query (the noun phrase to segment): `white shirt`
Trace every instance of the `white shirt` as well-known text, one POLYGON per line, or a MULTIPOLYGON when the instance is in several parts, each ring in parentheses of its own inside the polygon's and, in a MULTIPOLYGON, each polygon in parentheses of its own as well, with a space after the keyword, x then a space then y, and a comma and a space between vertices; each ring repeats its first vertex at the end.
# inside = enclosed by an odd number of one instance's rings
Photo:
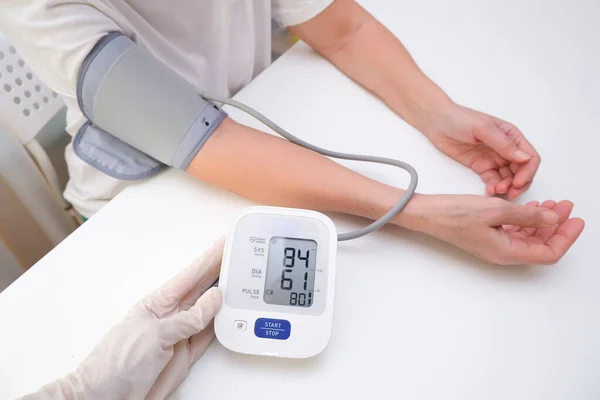
MULTIPOLYGON (((73 137, 85 121, 76 101, 76 88, 78 68, 98 40, 110 31, 120 31, 141 45, 195 86, 214 93, 230 96, 246 85, 271 63, 271 18, 283 26, 300 24, 313 18, 331 4, 332 0, 60 0, 1 0, 0 5, 0 28, 33 70, 50 88, 62 95, 67 105, 67 130, 73 137)), ((83 216, 90 217, 130 183, 109 177, 80 160, 69 145, 65 153, 70 179, 64 195, 83 216)))

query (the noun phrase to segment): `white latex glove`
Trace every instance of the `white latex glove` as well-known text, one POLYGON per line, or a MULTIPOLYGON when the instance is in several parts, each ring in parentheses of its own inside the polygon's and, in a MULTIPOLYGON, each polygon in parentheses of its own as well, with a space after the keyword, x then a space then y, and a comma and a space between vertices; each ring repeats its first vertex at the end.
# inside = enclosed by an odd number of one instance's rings
POLYGON ((202 356, 214 338, 213 319, 221 304, 221 294, 219 288, 211 288, 219 273, 224 243, 222 238, 208 251, 191 265, 152 294, 134 306, 126 317, 108 332, 75 372, 57 381, 44 386, 38 392, 24 397, 24 399, 84 399, 88 400, 103 399, 164 399, 179 385, 186 376, 191 365, 202 356))

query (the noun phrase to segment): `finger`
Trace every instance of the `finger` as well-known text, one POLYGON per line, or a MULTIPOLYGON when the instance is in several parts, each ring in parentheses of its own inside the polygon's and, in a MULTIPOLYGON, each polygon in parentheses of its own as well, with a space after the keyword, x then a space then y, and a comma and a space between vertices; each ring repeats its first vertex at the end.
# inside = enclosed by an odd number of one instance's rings
POLYGON ((562 224, 568 220, 574 206, 573 202, 567 200, 563 200, 553 205, 555 206, 551 209, 559 215, 558 225, 562 224))
MULTIPOLYGON (((543 203, 548 203, 545 208, 551 209, 558 214, 558 220, 557 224, 552 227, 545 228, 541 228, 536 232, 535 236, 543 242, 547 242, 550 238, 554 236, 559 226, 565 222, 569 217, 572 211, 573 207, 573 203, 569 201, 565 200, 558 203, 551 201, 545 202, 543 203)), ((544 204, 541 205, 544 207, 544 204)))
POLYGON ((547 209, 553 209, 556 205, 557 203, 553 200, 547 200, 542 203, 541 203, 540 207, 547 209))
POLYGON ((513 225, 503 225, 502 227, 504 231, 508 234, 515 233, 522 229, 521 228, 521 227, 513 225))
POLYGON ((496 188, 497 184, 501 181, 501 178, 498 171, 494 169, 483 172, 480 176, 486 185, 486 194, 490 196, 494 195, 496 192, 496 188))
POLYGON ((213 244, 211 248, 194 261, 191 265, 162 287, 160 292, 171 295, 180 299, 196 286, 200 282, 205 279, 205 274, 212 270, 213 274, 220 264, 222 259, 225 239, 222 237, 213 244))
MULTIPOLYGON (((523 228, 521 226, 509 225, 504 225, 503 228, 506 233, 514 233, 519 231, 523 228)), ((526 206, 533 207, 538 207, 540 202, 536 201, 531 201, 527 203, 526 202, 526 206)))
POLYGON ((503 179, 496 185, 496 192, 500 194, 505 194, 508 190, 511 185, 513 175, 512 174, 512 173, 508 167, 502 167, 498 170, 500 175, 503 179))
POLYGON ((534 148, 524 136, 521 136, 520 143, 521 148, 528 153, 531 154, 531 158, 525 163, 520 165, 520 167, 513 180, 513 185, 517 188, 523 187, 525 185, 532 182, 534 177, 538 170, 541 162, 541 158, 534 148))
POLYGON ((526 257, 526 261, 530 263, 541 264, 553 264, 559 261, 569 249, 581 234, 585 226, 584 220, 577 218, 573 218, 566 221, 559 226, 555 234, 548 240, 546 244, 541 244, 530 245, 523 256, 526 257))
POLYGON ((146 400, 162 400, 167 398, 171 393, 182 381, 186 375, 182 374, 173 373, 173 371, 180 371, 185 365, 189 365, 189 343, 185 340, 177 343, 173 346, 173 350, 171 358, 162 370, 154 382, 149 392, 144 398, 146 400))
POLYGON ((539 157, 534 156, 530 161, 523 165, 515 175, 513 180, 513 184, 516 188, 520 188, 532 181, 539 167, 540 161, 539 157))
POLYGON ((552 248, 554 253, 557 257, 554 261, 558 261, 568 250, 581 234, 585 226, 584 220, 580 218, 573 218, 566 221, 558 227, 555 235, 548 240, 547 244, 552 248))
POLYGON ((219 238, 210 249, 197 259, 187 268, 166 283, 157 290, 144 301, 145 306, 156 315, 161 318, 170 312, 184 300, 188 301, 187 308, 191 307, 202 293, 207 290, 218 277, 223 254, 224 242, 224 238, 219 238))
POLYGON ((524 163, 531 159, 531 155, 519 148, 516 140, 516 136, 510 133, 506 134, 502 131, 492 122, 491 122, 473 130, 474 136, 498 153, 507 160, 517 163, 524 163))
POLYGON ((550 210, 546 210, 539 207, 534 207, 507 202, 503 202, 503 205, 496 210, 495 211, 489 221, 493 226, 506 225, 514 225, 524 227, 536 227, 551 226, 557 223, 558 219, 558 215, 554 212, 550 210))
POLYGON ((484 172, 488 170, 497 170, 501 167, 509 164, 510 163, 492 149, 487 146, 488 145, 483 144, 481 149, 474 151, 475 155, 475 160, 471 162, 468 166, 473 170, 478 173, 484 172))
POLYGON ((206 271, 204 277, 199 281, 197 285, 188 292, 182 299, 180 303, 180 310, 188 310, 194 305, 201 295, 203 295, 208 289, 212 287, 219 276, 220 272, 222 257, 222 251, 219 257, 219 259, 217 263, 211 265, 211 268, 206 271))
MULTIPOLYGON (((533 236, 538 234, 539 229, 543 229, 542 228, 532 227, 526 227, 528 228, 524 228, 520 231, 525 235, 523 236, 533 236)), ((553 208, 556 204, 557 203, 552 200, 546 200, 539 206, 542 208, 552 210, 553 208)))
POLYGON ((215 337, 214 326, 214 321, 211 321, 209 325, 203 331, 192 336, 189 340, 190 346, 189 345, 190 357, 190 366, 198 360, 205 352, 212 342, 215 337))
POLYGON ((514 163, 510 163, 509 166, 510 169, 513 174, 517 174, 520 168, 521 164, 514 163))
POLYGON ((520 188, 516 188, 513 186, 510 188, 507 195, 509 200, 513 200, 515 199, 523 193, 528 190, 531 185, 531 182, 520 188))
POLYGON ((506 194, 511 186, 512 182, 512 177, 509 177, 505 178, 500 182, 496 185, 496 192, 499 194, 506 194))
POLYGON ((498 166, 505 166, 510 165, 511 162, 506 160, 501 155, 494 151, 495 150, 490 149, 492 155, 494 160, 498 166))
POLYGON ((216 270, 212 270, 207 274, 206 279, 203 280, 194 288, 181 300, 180 305, 180 310, 189 310, 202 295, 216 283, 214 282, 218 279, 220 271, 220 264, 216 270))
POLYGON ((510 171, 509 167, 504 166, 504 167, 499 168, 499 173, 502 178, 512 177, 513 176, 511 171, 510 171))
MULTIPOLYGON (((520 231, 526 236, 531 236, 536 235, 538 231, 537 227, 533 228, 524 228, 520 231)), ((552 200, 547 200, 540 205, 541 208, 548 209, 552 209, 556 203, 552 200)))
POLYGON ((171 346, 183 339, 187 339, 205 329, 216 314, 220 307, 222 299, 220 288, 215 287, 210 289, 203 295, 198 300, 189 310, 180 312, 170 317, 160 320, 160 332, 162 343, 167 347, 171 346))

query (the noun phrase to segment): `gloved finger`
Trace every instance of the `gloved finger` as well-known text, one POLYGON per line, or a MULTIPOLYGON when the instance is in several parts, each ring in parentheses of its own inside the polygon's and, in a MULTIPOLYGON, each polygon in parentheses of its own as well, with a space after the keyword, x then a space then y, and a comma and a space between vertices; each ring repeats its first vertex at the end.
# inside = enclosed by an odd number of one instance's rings
POLYGON ((212 270, 213 274, 221 262, 223 254, 225 238, 221 237, 203 254, 198 258, 187 268, 164 285, 160 290, 164 294, 170 295, 181 299, 200 283, 205 277, 207 273, 212 270))
MULTIPOLYGON (((207 291, 215 282, 219 277, 221 265, 221 261, 211 266, 211 268, 205 271, 204 277, 181 299, 180 305, 180 310, 188 310, 195 304, 199 297, 207 291)), ((222 260, 222 251, 220 257, 222 260)))
POLYGON ((181 383, 186 378, 190 363, 189 343, 186 339, 177 343, 173 347, 173 353, 170 360, 160 373, 144 400, 162 400, 167 398, 181 383))
POLYGON ((214 326, 214 321, 211 321, 209 325, 201 332, 192 336, 189 341, 190 362, 190 366, 194 363, 203 355, 210 345, 215 337, 214 326))
POLYGON ((493 215, 488 222, 493 226, 508 225, 512 225, 524 227, 537 227, 552 226, 558 222, 558 216, 554 211, 543 209, 539 207, 534 207, 505 202, 493 215))
POLYGON ((144 305, 159 318, 163 318, 169 313, 173 311, 182 301, 189 303, 186 309, 192 306, 203 292, 207 290, 218 277, 223 254, 224 242, 225 240, 223 236, 213 244, 213 246, 197 259, 187 268, 181 272, 162 286, 144 301, 144 305))
POLYGON ((512 162, 521 163, 528 161, 532 156, 521 149, 520 149, 517 143, 516 138, 508 134, 506 134, 495 125, 491 123, 474 130, 474 136, 479 140, 484 143, 498 153, 507 160, 512 162))
POLYGON ((159 330, 162 343, 164 348, 167 348, 182 340, 187 339, 205 329, 216 314, 220 307, 222 298, 220 289, 216 287, 210 289, 203 295, 198 300, 189 310, 180 312, 174 315, 159 321, 160 325, 159 330))

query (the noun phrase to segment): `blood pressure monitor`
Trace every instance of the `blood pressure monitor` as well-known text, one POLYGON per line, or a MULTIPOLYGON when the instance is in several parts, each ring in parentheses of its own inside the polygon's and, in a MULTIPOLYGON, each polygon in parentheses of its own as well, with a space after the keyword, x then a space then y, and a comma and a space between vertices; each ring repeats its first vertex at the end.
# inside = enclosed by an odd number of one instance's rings
POLYGON ((236 352, 259 355, 296 358, 304 358, 316 355, 326 347, 331 334, 334 300, 337 240, 336 228, 331 220, 321 213, 305 210, 269 207, 252 207, 243 211, 234 218, 227 236, 219 283, 223 296, 223 303, 215 321, 215 332, 220 343, 225 347, 236 352))

